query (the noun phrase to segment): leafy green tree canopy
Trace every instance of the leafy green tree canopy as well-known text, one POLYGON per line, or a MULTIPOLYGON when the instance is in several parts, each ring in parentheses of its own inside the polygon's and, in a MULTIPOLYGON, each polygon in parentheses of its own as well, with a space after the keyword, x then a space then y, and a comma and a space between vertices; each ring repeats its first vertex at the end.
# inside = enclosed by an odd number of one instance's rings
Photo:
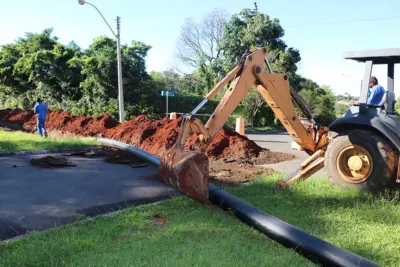
POLYGON ((81 97, 78 88, 81 81, 80 68, 69 64, 69 60, 73 58, 78 52, 79 48, 72 43, 66 46, 57 42, 59 38, 51 36, 53 29, 46 29, 41 33, 27 33, 24 38, 20 38, 14 43, 2 46, 0 52, 0 85, 6 87, 7 92, 14 96, 34 89, 38 90, 37 94, 60 102, 64 96, 74 99, 81 97))
POLYGON ((294 73, 297 69, 296 65, 301 59, 299 51, 293 48, 288 48, 282 38, 284 35, 284 31, 278 19, 271 19, 269 15, 258 12, 257 6, 253 9, 244 9, 238 14, 233 15, 226 25, 224 38, 222 42, 222 49, 224 54, 225 62, 224 70, 228 71, 248 53, 253 49, 257 47, 265 47, 269 52, 269 57, 274 59, 275 70, 283 72, 294 73))

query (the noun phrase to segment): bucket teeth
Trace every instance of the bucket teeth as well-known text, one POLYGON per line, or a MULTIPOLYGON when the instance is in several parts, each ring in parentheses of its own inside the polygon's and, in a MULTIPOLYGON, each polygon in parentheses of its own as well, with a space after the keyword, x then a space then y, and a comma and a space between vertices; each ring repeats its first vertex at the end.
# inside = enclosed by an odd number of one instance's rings
POLYGON ((207 156, 202 153, 194 151, 185 151, 180 148, 174 148, 163 158, 161 159, 160 166, 160 179, 177 190, 193 198, 206 202, 208 199, 209 188, 208 190, 209 178, 209 164, 207 156))

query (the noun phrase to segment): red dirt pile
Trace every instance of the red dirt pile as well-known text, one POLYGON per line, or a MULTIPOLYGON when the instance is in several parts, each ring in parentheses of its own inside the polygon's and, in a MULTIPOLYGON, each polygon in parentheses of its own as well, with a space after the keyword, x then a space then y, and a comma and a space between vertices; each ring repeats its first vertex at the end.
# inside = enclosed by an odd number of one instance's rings
POLYGON ((33 111, 27 110, 17 109, 11 110, 13 109, 6 109, 8 110, 4 110, 0 111, 0 119, 6 121, 25 122, 32 118, 34 115, 33 111))
MULTIPOLYGON (((83 136, 95 136, 104 132, 108 129, 112 128, 118 125, 119 123, 106 114, 97 117, 73 116, 70 113, 59 110, 49 111, 48 118, 46 122, 46 128, 50 131, 59 131, 63 133, 70 133, 83 136)), ((14 123, 21 126, 20 130, 31 132, 35 132, 37 123, 33 111, 16 109, 15 110, 7 109, 0 111, 0 122, 14 123)))
POLYGON ((156 132, 144 141, 140 148, 153 154, 161 156, 164 156, 167 151, 174 145, 178 134, 181 120, 181 118, 174 120, 170 120, 165 118, 159 121, 160 124, 156 132))
POLYGON ((105 130, 110 129, 118 125, 119 123, 106 114, 104 114, 95 118, 82 116, 79 116, 69 121, 64 128, 61 128, 62 131, 67 132, 73 133, 77 135, 92 136, 102 134, 105 130))
MULTIPOLYGON (((120 124, 108 115, 102 115, 95 118, 82 116, 71 116, 70 113, 57 110, 49 112, 49 118, 47 121, 47 127, 49 131, 55 130, 82 136, 100 136, 117 140, 131 144, 143 150, 161 157, 173 146, 178 135, 181 119, 171 120, 165 118, 161 120, 152 120, 143 115, 137 117, 127 122, 120 124)), ((222 129, 215 137, 208 147, 206 153, 209 158, 220 159, 248 160, 258 158, 262 152, 265 159, 265 153, 269 153, 274 162, 280 161, 278 154, 261 148, 254 142, 232 130, 226 129, 222 129)), ((1 121, 9 123, 17 123, 21 124, 23 130, 31 132, 36 131, 36 119, 32 111, 7 109, 0 112, 0 127, 1 121)), ((191 136, 186 145, 192 145, 195 140, 196 136, 191 136)), ((288 160, 287 156, 282 155, 282 160, 288 160)))
POLYGON ((131 144, 138 147, 148 138, 156 132, 161 125, 161 121, 153 121, 143 115, 141 115, 129 121, 103 132, 101 136, 117 140, 131 144))
POLYGON ((263 149, 254 142, 232 130, 228 129, 221 129, 210 144, 207 150, 207 156, 219 159, 219 158, 230 159, 232 158, 237 159, 247 159, 251 158, 258 157, 261 151, 265 150, 267 149, 263 149))
POLYGON ((34 115, 33 111, 17 109, 11 110, 13 109, 7 109, 5 110, 0 110, 0 124, 5 126, 6 128, 11 122, 13 129, 28 130, 24 128, 24 124, 34 117, 34 115))

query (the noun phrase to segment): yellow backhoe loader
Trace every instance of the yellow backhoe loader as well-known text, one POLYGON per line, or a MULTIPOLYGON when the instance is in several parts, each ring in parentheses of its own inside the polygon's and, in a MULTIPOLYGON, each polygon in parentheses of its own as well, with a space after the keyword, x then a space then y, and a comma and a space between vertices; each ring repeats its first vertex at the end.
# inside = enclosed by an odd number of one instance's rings
MULTIPOLYGON (((397 173, 398 167, 398 151, 400 147, 400 139, 397 135, 388 138, 385 131, 388 124, 382 116, 393 116, 392 121, 397 121, 399 117, 393 110, 394 101, 390 98, 391 94, 385 95, 386 102, 379 106, 369 106, 362 100, 358 106, 358 113, 354 109, 349 111, 348 115, 334 122, 329 128, 315 124, 312 114, 296 91, 291 88, 287 74, 283 73, 274 73, 266 59, 267 49, 259 48, 245 57, 245 59, 236 66, 206 95, 204 100, 189 114, 184 115, 179 133, 175 145, 165 157, 161 159, 160 170, 160 178, 166 183, 191 197, 204 201, 208 200, 209 180, 209 166, 208 159, 204 153, 208 145, 252 87, 256 88, 293 139, 310 157, 302 163, 298 171, 277 185, 283 186, 296 181, 304 180, 326 165, 331 178, 345 185, 373 188, 379 188, 386 185, 397 173), (204 126, 195 114, 210 100, 230 82, 229 87, 210 118, 204 126), (185 142, 192 133, 197 134, 196 149, 185 149, 185 142), (305 127, 295 109, 294 103, 298 106, 305 117, 312 123, 312 127, 305 127)), ((369 58, 358 56, 350 59, 367 62, 367 69, 364 80, 369 79, 374 62, 379 64, 376 58, 384 58, 376 53, 369 58)), ((365 82, 361 95, 366 101, 368 88, 365 82)), ((388 61, 391 67, 395 62, 388 61)))

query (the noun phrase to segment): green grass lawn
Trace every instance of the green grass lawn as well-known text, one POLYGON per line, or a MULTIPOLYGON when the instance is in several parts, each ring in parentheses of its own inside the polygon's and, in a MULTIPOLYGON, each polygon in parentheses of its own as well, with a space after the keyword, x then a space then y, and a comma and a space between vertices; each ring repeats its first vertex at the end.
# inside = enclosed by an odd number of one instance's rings
POLYGON ((71 148, 92 146, 96 145, 96 141, 89 140, 83 140, 76 137, 68 137, 52 138, 54 137, 45 138, 32 134, 22 132, 0 131, 0 152, 8 152, 25 151, 47 149, 58 149, 71 148))
POLYGON ((263 235, 239 222, 232 216, 216 208, 202 204, 196 201, 182 197, 165 201, 159 204, 141 206, 135 209, 125 210, 112 217, 98 217, 91 221, 87 220, 44 232, 32 234, 29 237, 7 243, 0 244, 0 266, 247 266, 315 266, 310 262, 297 254, 268 239, 263 235), (155 215, 165 216, 167 220, 166 225, 153 225, 155 215))
MULTIPOLYGON (((101 217, 91 220, 85 220, 69 225, 28 236, 8 243, 0 244, 0 265, 5 266, 247 266, 313 266, 313 264, 290 250, 283 247, 242 223, 228 213, 212 206, 208 206, 186 198, 182 197, 162 202, 157 205, 147 205, 125 210, 112 217, 101 217), (154 215, 165 216, 168 220, 165 226, 153 226, 154 215)), ((313 179, 282 191, 275 189, 275 182, 283 177, 274 175, 248 185, 226 188, 226 190, 259 208, 312 234, 384 266, 400 266, 400 213, 399 196, 388 193, 375 198, 368 194, 350 190, 344 190, 333 186, 325 179, 313 179)))

